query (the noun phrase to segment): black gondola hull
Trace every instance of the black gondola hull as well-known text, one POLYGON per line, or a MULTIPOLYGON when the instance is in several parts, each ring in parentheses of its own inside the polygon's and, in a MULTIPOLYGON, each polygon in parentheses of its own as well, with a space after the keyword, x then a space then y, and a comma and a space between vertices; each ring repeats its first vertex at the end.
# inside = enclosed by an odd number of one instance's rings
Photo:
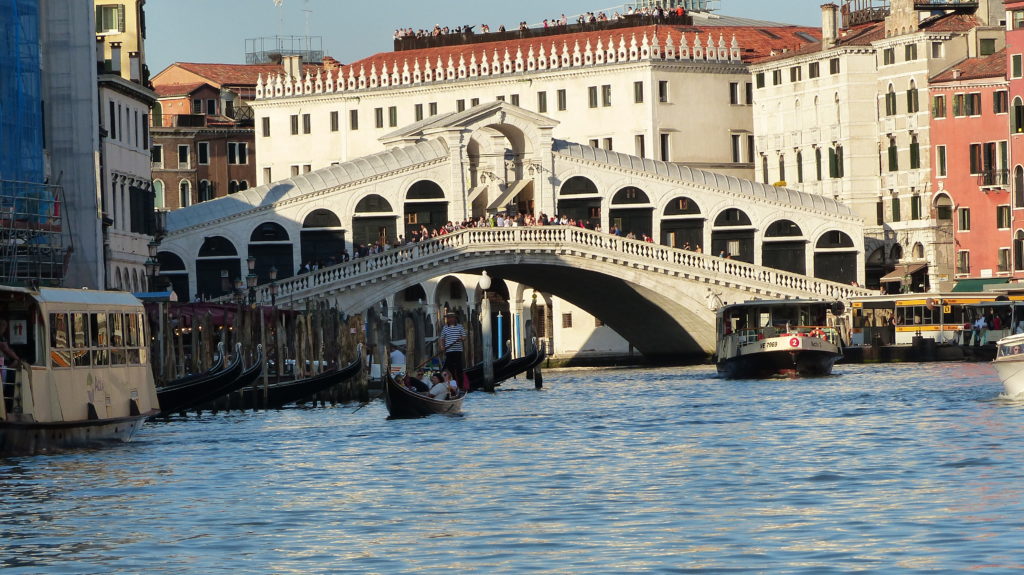
POLYGON ((460 414, 465 393, 454 399, 446 400, 437 400, 416 392, 409 390, 395 382, 389 375, 384 379, 385 383, 384 396, 390 419, 399 419, 418 418, 436 414, 456 415, 460 414))

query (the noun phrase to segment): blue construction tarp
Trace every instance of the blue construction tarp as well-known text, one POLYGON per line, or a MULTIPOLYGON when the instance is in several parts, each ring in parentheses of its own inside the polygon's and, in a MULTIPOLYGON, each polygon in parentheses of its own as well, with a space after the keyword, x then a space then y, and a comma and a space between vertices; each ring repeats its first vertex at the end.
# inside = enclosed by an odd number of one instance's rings
POLYGON ((39 0, 0 0, 0 52, 3 56, 0 60, 0 180, 39 183, 43 183, 43 135, 39 30, 39 0))

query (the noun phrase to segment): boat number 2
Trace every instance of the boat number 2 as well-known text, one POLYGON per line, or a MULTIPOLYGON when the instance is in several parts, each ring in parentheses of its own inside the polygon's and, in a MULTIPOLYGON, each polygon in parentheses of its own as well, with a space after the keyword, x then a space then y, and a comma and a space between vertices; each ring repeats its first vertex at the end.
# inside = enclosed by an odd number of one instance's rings
POLYGON ((799 347, 800 345, 800 339, 796 337, 792 337, 794 338, 791 338, 789 344, 790 342, 791 347, 799 347))

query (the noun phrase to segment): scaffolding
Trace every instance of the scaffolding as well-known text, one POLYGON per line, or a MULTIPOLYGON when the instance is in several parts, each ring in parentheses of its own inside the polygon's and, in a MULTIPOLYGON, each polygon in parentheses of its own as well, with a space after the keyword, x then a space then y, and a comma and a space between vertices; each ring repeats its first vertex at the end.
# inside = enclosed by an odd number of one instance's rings
POLYGON ((67 260, 71 253, 70 232, 63 223, 63 192, 60 186, 5 180, 0 180, 0 285, 31 287, 60 287, 65 276, 67 260))
POLYGON ((316 36, 274 36, 246 39, 246 64, 280 64, 284 56, 299 56, 303 64, 320 64, 325 56, 322 47, 322 37, 316 36))

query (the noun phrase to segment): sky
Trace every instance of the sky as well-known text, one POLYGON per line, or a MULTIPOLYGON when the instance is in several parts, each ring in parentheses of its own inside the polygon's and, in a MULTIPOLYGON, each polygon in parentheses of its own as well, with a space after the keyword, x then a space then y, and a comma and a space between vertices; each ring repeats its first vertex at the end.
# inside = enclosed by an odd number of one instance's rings
MULTIPOLYGON (((613 0, 517 0, 512 2, 489 0, 382 0, 371 2, 360 0, 282 0, 280 8, 271 0, 148 0, 145 5, 147 25, 146 61, 153 76, 175 62, 225 63, 230 64, 245 63, 246 39, 279 36, 320 36, 324 53, 345 64, 381 52, 392 50, 392 38, 395 28, 431 28, 436 24, 449 27, 488 24, 494 30, 501 23, 512 29, 521 21, 533 24, 565 14, 569 17, 588 11, 604 10, 609 13, 622 7, 613 0)), ((721 14, 820 27, 820 0, 719 0, 721 14)))

